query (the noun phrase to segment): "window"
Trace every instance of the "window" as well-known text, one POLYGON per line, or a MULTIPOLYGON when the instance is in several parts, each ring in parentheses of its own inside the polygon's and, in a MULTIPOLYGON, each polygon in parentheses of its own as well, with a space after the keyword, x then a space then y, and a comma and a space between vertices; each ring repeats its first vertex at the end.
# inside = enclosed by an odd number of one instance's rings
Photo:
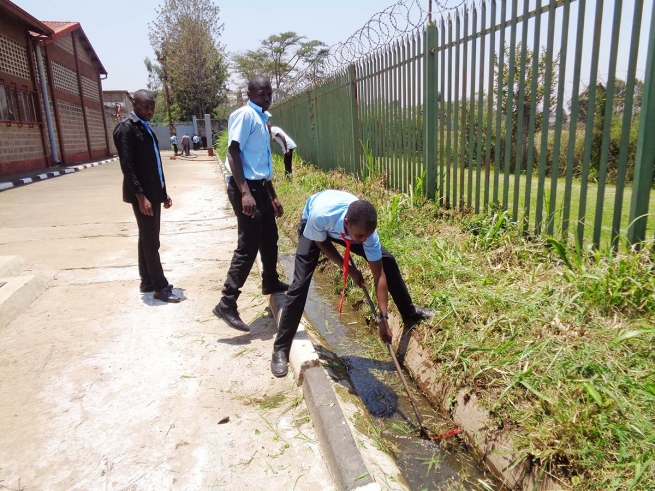
POLYGON ((10 124, 16 122, 20 125, 26 123, 31 126, 34 124, 41 124, 37 116, 36 106, 38 99, 38 93, 18 88, 14 85, 7 85, 0 82, 0 121, 10 124))
POLYGON ((8 105, 6 95, 6 93, 4 89, 4 86, 2 86, 2 90, 0 90, 0 120, 7 120, 9 119, 8 112, 8 105))

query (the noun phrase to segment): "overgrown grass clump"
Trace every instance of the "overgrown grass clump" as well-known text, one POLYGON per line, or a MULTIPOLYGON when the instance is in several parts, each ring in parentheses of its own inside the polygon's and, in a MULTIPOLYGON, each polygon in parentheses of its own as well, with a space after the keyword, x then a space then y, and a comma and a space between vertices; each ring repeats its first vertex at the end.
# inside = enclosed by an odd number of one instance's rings
MULTIPOLYGON (((295 245, 296 227, 307 197, 317 191, 332 188, 347 190, 376 204, 379 215, 379 232, 383 245, 395 254, 415 302, 432 307, 437 313, 431 322, 419 325, 415 332, 452 388, 474 392, 491 414, 495 428, 509 432, 521 457, 530 458, 559 479, 564 488, 592 490, 655 490, 655 256, 653 243, 645 243, 639 252, 622 249, 616 254, 577 250, 554 240, 525 236, 502 210, 479 216, 441 209, 421 196, 389 193, 380 179, 359 180, 340 172, 324 172, 295 160, 292 180, 279 177, 275 185, 286 212, 279 225, 295 245)), ((284 176, 281 160, 276 160, 276 176, 284 176)), ((336 282, 340 272, 334 269, 336 282)))

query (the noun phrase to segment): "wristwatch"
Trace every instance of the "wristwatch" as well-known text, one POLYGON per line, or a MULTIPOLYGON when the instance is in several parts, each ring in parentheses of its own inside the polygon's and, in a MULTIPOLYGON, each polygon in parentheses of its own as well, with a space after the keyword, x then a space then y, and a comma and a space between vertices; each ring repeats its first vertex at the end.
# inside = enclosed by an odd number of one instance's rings
POLYGON ((384 312, 380 312, 379 315, 381 318, 388 319, 389 317, 388 318, 388 313, 384 312))

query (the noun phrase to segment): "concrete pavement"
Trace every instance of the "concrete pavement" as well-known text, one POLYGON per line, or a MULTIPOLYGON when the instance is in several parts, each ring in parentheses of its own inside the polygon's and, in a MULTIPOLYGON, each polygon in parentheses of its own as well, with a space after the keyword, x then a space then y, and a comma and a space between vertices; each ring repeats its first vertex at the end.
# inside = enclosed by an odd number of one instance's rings
POLYGON ((0 193, 0 256, 19 255, 31 267, 25 272, 50 278, 47 290, 0 333, 0 485, 10 489, 85 490, 205 489, 220 490, 263 489, 330 490, 334 489, 301 393, 291 377, 277 380, 268 371, 275 326, 268 314, 255 271, 247 283, 240 301, 241 316, 252 326, 250 336, 233 330, 210 314, 216 304, 236 240, 236 222, 226 197, 224 181, 214 160, 163 160, 174 208, 163 212, 161 258, 169 280, 186 299, 176 306, 153 301, 151 294, 139 294, 136 261, 137 230, 130 206, 120 201, 121 174, 118 162, 0 193))

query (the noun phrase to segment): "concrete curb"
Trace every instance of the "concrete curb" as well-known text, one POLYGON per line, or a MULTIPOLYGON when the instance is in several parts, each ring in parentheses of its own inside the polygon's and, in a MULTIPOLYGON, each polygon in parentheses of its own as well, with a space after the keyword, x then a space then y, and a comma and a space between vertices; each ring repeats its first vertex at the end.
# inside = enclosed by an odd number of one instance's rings
MULTIPOLYGON (((302 386, 304 398, 306 402, 331 474, 334 484, 338 491, 381 491, 381 486, 374 481, 367 468, 325 371, 320 365, 319 359, 301 321, 298 331, 293 341, 289 357, 291 367, 298 385, 302 386)), ((277 327, 286 294, 280 293, 269 296, 269 305, 277 327)), ((259 253, 256 258, 256 264, 260 274, 263 270, 259 253)))
MULTIPOLYGON (((297 385, 302 386, 304 379, 305 371, 311 368, 319 366, 320 362, 317 354, 314 350, 313 345, 306 333, 304 320, 301 320, 298 330, 293 340, 291 350, 289 356, 289 363, 294 374, 297 385)), ((279 293, 270 296, 269 304, 275 320, 276 326, 278 325, 285 297, 285 293, 279 293)))
MULTIPOLYGON (((375 482, 369 473, 334 392, 325 372, 319 364, 318 357, 302 326, 293 341, 290 356, 290 363, 298 384, 302 386, 304 397, 308 407, 336 488, 340 491, 367 490, 379 490, 380 486, 375 482)), ((270 295, 269 304, 277 324, 284 300, 285 294, 270 295)))
POLYGON ((5 277, 19 276, 21 272, 27 269, 27 265, 20 256, 13 255, 9 256, 0 256, 0 277, 7 278, 5 277))
POLYGON ((37 176, 19 179, 9 182, 0 182, 0 192, 15 188, 67 174, 73 173, 93 167, 116 161, 118 160, 118 156, 110 159, 69 167, 63 168, 60 170, 48 172, 36 175, 37 176))
POLYGON ((45 290, 47 285, 42 279, 32 275, 20 276, 0 278, 0 319, 0 330, 8 325, 30 304, 45 290))

